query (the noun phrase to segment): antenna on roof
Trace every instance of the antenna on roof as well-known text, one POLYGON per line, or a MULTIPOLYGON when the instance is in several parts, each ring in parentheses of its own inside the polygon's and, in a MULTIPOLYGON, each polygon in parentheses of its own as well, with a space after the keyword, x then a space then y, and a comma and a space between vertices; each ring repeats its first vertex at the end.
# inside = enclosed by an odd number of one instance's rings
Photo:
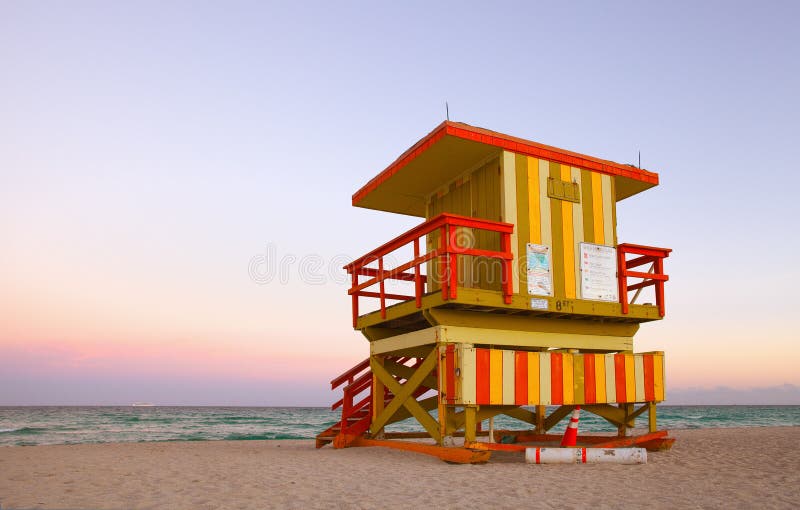
POLYGON ((447 101, 445 102, 446 110, 446 120, 450 121, 449 120, 449 106, 447 101))
POLYGON ((638 167, 641 171, 641 151, 638 151, 638 167))

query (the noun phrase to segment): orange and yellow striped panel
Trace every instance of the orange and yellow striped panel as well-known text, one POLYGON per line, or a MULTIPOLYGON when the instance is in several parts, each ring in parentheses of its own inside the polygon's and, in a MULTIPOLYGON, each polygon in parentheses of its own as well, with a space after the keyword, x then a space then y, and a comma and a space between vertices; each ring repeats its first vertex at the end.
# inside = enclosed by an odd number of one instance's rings
MULTIPOLYGON (((464 361, 457 376, 462 389, 458 404, 499 405, 562 405, 608 403, 658 402, 664 400, 664 353, 628 354, 609 354, 549 352, 533 352, 480 348, 466 350, 464 355, 455 358, 464 361)), ((444 369, 452 369, 448 362, 444 369)))

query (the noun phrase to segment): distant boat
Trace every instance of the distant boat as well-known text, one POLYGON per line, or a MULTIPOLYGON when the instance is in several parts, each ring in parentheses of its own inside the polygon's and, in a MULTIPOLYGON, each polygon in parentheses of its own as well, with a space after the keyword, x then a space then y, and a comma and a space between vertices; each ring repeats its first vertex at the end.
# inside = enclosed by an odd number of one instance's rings
POLYGON ((136 402, 131 404, 132 407, 152 407, 155 405, 154 404, 147 402, 136 402))

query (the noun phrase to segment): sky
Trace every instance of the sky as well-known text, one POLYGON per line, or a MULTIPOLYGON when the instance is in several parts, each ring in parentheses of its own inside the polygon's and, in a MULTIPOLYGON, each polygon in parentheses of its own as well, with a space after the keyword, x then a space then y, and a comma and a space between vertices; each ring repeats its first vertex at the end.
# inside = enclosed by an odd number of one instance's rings
POLYGON ((368 355, 368 342, 352 328, 343 264, 418 224, 420 219, 350 207, 353 193, 445 118, 445 100, 454 120, 623 163, 637 163, 660 174, 660 186, 618 203, 619 242, 669 247, 666 320, 643 325, 635 337, 636 351, 665 350, 668 403, 800 403, 800 347, 796 325, 799 240, 794 224, 799 214, 797 151, 800 111, 800 40, 797 3, 677 2, 402 2, 4 2, 0 5, 0 405, 156 403, 194 405, 326 405, 336 399, 327 381, 368 355), (274 261, 253 278, 252 261, 274 261))

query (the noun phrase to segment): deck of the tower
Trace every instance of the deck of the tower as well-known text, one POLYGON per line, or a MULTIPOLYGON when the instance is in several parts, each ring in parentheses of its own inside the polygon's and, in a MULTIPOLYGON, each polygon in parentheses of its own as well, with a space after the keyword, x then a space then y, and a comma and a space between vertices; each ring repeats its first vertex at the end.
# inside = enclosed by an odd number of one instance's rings
POLYGON ((602 302, 577 299, 537 298, 548 300, 548 310, 531 309, 531 297, 519 294, 512 295, 511 303, 505 304, 502 292, 482 289, 459 287, 456 298, 444 299, 441 291, 429 292, 422 297, 422 306, 418 308, 414 301, 405 301, 386 307, 384 318, 379 310, 359 316, 355 328, 377 327, 410 331, 426 328, 432 325, 424 311, 439 308, 507 315, 530 316, 541 318, 592 320, 607 323, 640 323, 662 319, 657 306, 649 304, 629 304, 629 312, 623 316, 620 311, 621 305, 617 302, 602 302))

